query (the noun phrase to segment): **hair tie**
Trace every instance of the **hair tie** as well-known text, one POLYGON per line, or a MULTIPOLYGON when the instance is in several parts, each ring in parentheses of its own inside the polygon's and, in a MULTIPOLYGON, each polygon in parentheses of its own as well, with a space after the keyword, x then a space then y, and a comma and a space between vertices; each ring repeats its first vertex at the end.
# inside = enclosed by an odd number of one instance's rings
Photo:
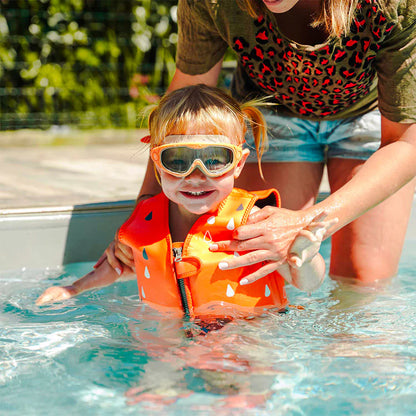
POLYGON ((143 137, 139 140, 143 143, 150 143, 151 139, 151 137, 152 136, 148 135, 143 137))

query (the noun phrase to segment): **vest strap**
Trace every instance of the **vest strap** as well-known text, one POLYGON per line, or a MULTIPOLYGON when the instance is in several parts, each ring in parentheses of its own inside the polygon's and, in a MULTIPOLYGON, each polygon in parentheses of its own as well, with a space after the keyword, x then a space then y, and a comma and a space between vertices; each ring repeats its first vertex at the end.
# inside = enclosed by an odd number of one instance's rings
POLYGON ((199 272, 201 268, 202 264, 201 260, 197 257, 190 256, 182 257, 180 261, 174 262, 175 271, 177 279, 182 279, 191 277, 196 276, 199 272))

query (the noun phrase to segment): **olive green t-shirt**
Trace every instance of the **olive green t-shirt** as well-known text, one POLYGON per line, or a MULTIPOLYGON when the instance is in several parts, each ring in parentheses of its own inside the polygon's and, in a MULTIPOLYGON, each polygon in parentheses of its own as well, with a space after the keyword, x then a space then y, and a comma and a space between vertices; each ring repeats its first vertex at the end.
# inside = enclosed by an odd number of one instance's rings
POLYGON ((271 96, 270 100, 276 103, 276 109, 282 113, 315 120, 345 118, 365 113, 378 106, 384 117, 397 122, 416 122, 416 0, 387 0, 386 9, 382 9, 376 0, 360 0, 350 31, 340 38, 329 37, 324 44, 316 45, 302 45, 287 38, 280 31, 273 14, 269 12, 254 19, 238 7, 237 0, 179 0, 178 7, 179 36, 176 61, 178 69, 187 74, 193 75, 205 73, 221 60, 229 46, 236 54, 238 63, 232 86, 232 95, 241 100, 262 96, 271 96))

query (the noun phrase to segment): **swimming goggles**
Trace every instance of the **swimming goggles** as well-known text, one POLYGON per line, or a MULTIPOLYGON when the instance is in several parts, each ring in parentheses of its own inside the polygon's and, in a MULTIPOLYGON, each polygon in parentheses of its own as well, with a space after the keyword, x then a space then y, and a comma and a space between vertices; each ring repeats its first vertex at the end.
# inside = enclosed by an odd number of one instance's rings
POLYGON ((186 143, 182 142, 162 145, 151 149, 150 154, 151 158, 157 167, 170 174, 177 177, 184 177, 188 175, 197 167, 205 174, 210 177, 217 177, 222 175, 234 168, 241 159, 243 154, 241 145, 237 145, 218 143, 186 143))

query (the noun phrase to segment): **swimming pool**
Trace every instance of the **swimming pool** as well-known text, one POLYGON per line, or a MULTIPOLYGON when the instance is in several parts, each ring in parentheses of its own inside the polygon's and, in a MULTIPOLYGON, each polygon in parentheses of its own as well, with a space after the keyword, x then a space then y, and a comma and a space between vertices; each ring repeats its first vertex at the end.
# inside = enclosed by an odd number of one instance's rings
MULTIPOLYGON (((185 337, 185 332, 197 333, 199 329, 193 324, 170 319, 162 319, 148 307, 139 304, 135 282, 121 283, 85 294, 60 304, 37 307, 34 300, 50 284, 66 284, 88 271, 92 262, 71 263, 67 265, 0 271, 0 414, 11 415, 67 414, 98 415, 160 414, 165 415, 215 414, 220 415, 320 415, 325 414, 348 415, 408 415, 416 413, 416 287, 414 250, 416 237, 410 229, 398 276, 383 287, 362 288, 326 279, 324 285, 310 297, 293 288, 287 288, 291 306, 286 314, 270 313, 258 318, 228 323, 221 329, 203 336, 185 337)), ((323 255, 328 255, 330 245, 324 244, 323 255)))

